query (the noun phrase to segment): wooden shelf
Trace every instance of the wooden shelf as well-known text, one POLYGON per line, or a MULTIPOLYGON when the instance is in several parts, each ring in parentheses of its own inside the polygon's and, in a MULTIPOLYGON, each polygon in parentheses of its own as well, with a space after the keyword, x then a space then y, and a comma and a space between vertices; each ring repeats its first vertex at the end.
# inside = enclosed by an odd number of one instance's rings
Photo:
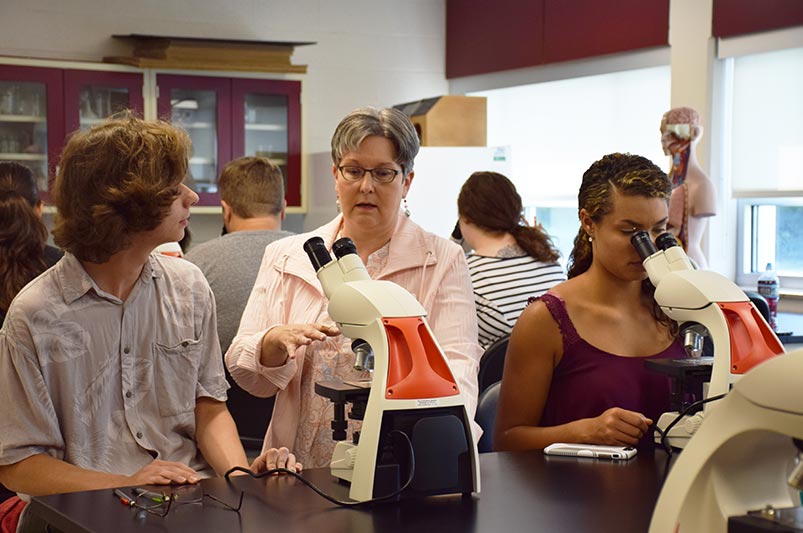
POLYGON ((46 123, 47 118, 42 116, 26 115, 2 114, 0 117, 0 122, 7 122, 30 123, 46 123))
POLYGON ((269 131, 286 132, 288 127, 282 125, 274 124, 245 124, 245 131, 269 131))
POLYGON ((186 129, 214 129, 215 125, 210 122, 191 122, 187 123, 177 122, 172 122, 175 126, 186 129))
POLYGON ((28 161, 44 161, 48 158, 46 154, 30 153, 14 153, 8 152, 6 153, 0 153, 0 160, 28 161))
POLYGON ((104 58, 105 62, 126 64, 142 68, 166 68, 175 69, 297 73, 306 73, 308 66, 291 64, 290 59, 296 46, 317 44, 312 42, 291 42, 219 39, 131 34, 126 35, 113 35, 114 38, 133 41, 134 45, 131 56, 121 57, 117 56, 104 58))

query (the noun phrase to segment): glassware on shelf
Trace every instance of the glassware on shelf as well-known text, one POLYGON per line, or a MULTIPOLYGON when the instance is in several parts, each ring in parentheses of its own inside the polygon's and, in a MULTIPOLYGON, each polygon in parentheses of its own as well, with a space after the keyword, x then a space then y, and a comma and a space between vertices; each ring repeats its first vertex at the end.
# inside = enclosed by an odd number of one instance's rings
POLYGON ((0 115, 7 115, 14 114, 15 104, 15 85, 9 85, 0 92, 0 115))
POLYGON ((31 168, 41 191, 48 191, 47 118, 47 92, 45 83, 21 81, 0 82, 0 160, 17 162, 31 168))
POLYGON ((88 88, 84 87, 80 92, 79 115, 81 121, 93 120, 99 118, 96 112, 94 111, 90 101, 90 96, 88 88))
POLYGON ((214 91, 204 90, 172 89, 170 94, 171 108, 171 119, 174 124, 185 129, 189 133, 193 147, 193 154, 189 161, 191 174, 196 192, 213 193, 217 191, 217 152, 218 148, 217 129, 217 96, 214 91))
POLYGON ((288 125, 288 101, 286 96, 282 95, 258 93, 246 93, 244 99, 245 127, 245 155, 252 155, 267 158, 282 169, 283 175, 287 173, 287 163, 288 139, 287 135, 288 125))
POLYGON ((44 116, 43 112, 46 108, 46 93, 44 84, 31 82, 0 82, 0 115, 6 116, 25 117, 35 118, 44 116))
POLYGON ((9 137, 8 146, 8 152, 13 153, 20 153, 20 145, 19 138, 13 135, 9 137))
POLYGON ((114 87, 91 85, 85 85, 80 89, 79 104, 79 122, 82 130, 87 130, 93 125, 114 114, 129 108, 129 89, 125 87, 114 87))

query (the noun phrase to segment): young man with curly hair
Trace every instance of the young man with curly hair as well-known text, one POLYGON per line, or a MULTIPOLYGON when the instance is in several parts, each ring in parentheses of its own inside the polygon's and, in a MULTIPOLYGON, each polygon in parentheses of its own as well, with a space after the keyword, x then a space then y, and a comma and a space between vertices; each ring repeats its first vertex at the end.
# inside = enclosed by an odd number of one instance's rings
MULTIPOLYGON (((127 115, 110 120, 86 132, 74 134, 64 148, 53 195, 58 209, 53 233, 55 242, 67 252, 63 260, 23 289, 10 307, 0 338, 0 482, 21 494, 38 495, 135 485, 191 483, 248 464, 235 425, 225 405, 227 388, 217 333, 214 298, 200 270, 181 259, 150 253, 160 244, 181 239, 198 196, 184 184, 191 144, 187 133, 166 123, 143 121, 127 115)), ((295 458, 286 449, 266 451, 252 467, 295 466, 295 458)))

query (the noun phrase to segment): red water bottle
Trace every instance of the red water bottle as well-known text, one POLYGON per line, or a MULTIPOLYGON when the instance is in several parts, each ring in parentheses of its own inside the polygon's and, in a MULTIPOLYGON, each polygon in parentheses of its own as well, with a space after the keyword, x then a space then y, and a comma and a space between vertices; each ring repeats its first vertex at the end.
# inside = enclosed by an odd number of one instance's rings
POLYGON ((779 296, 779 279, 773 267, 772 263, 767 263, 766 270, 762 273, 758 279, 757 288, 757 292, 765 298, 769 307, 769 324, 773 330, 777 330, 776 318, 777 314, 777 307, 779 296))

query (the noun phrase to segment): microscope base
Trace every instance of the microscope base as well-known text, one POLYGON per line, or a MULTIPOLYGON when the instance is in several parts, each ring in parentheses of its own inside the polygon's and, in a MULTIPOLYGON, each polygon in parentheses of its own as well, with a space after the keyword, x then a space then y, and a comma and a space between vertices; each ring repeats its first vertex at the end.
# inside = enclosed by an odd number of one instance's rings
POLYGON ((764 509, 749 512, 745 515, 728 517, 728 533, 798 533, 803 532, 803 507, 799 506, 786 508, 775 508, 769 506, 764 509))
POLYGON ((391 502, 403 498, 460 493, 467 494, 480 491, 476 481, 475 463, 471 451, 471 436, 463 406, 452 407, 391 410, 382 413, 381 430, 373 439, 362 431, 358 445, 344 441, 337 442, 330 466, 332 476, 351 484, 350 497, 361 502, 371 498, 382 498, 399 490, 410 479, 410 485, 391 502))

